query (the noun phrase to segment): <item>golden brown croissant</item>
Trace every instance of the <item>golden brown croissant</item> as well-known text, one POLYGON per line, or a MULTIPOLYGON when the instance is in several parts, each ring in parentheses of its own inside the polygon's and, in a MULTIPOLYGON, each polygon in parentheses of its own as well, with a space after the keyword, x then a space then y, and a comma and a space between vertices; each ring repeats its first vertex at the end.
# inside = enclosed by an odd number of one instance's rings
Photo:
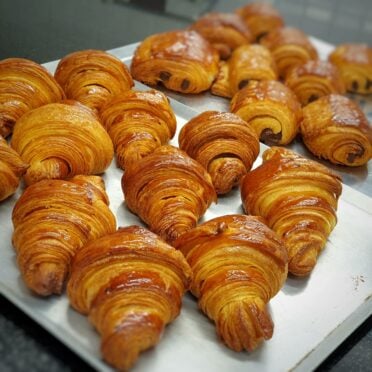
POLYGON ((295 66, 303 64, 309 60, 315 60, 319 58, 316 50, 307 37, 301 30, 289 27, 285 27, 269 33, 269 34, 260 40, 261 44, 267 47, 271 51, 277 66, 280 77, 285 78, 291 69, 295 66))
POLYGON ((145 39, 136 50, 131 65, 131 71, 133 78, 146 84, 153 85, 161 83, 168 89, 184 93, 198 93, 209 89, 218 72, 219 55, 212 45, 194 30, 182 30, 180 31, 172 31, 153 35, 145 39))
POLYGON ((331 95, 322 97, 316 101, 306 106, 303 110, 303 119, 301 125, 301 131, 304 143, 312 153, 319 157, 325 158, 336 164, 340 164, 350 166, 359 166, 367 163, 372 156, 372 130, 366 117, 356 103, 346 97, 338 95, 331 95))
POLYGON ((12 133, 15 122, 25 113, 30 110, 52 102, 57 102, 64 99, 64 94, 61 88, 55 80, 44 67, 30 60, 19 58, 11 58, 0 61, 0 135, 6 137, 12 133))
POLYGON ((0 135, 0 201, 4 200, 15 192, 19 185, 20 179, 27 169, 28 165, 24 163, 16 151, 15 152, 0 135))
POLYGON ((106 104, 102 109, 100 116, 114 144, 118 162, 121 168, 124 169, 155 150, 158 147, 165 144, 174 136, 176 128, 176 119, 168 100, 164 94, 155 90, 147 91, 127 91, 115 97, 106 104))
POLYGON ((234 50, 227 64, 220 64, 220 71, 215 81, 212 86, 211 90, 213 94, 230 98, 238 91, 246 86, 251 80, 276 80, 278 77, 275 63, 268 49, 260 45, 244 45, 234 50))
POLYGON ((325 61, 316 60, 316 61, 311 60, 302 65, 296 66, 289 72, 285 81, 286 85, 296 94, 302 105, 306 105, 309 103, 314 101, 320 97, 334 93, 335 94, 345 94, 345 87, 344 85, 337 67, 330 63, 325 61))
POLYGON ((166 145, 158 148, 151 154, 136 163, 125 171, 122 180, 122 187, 128 208, 142 219, 149 226, 150 230, 158 234, 166 241, 172 241, 180 235, 194 227, 199 219, 205 212, 212 202, 216 200, 216 196, 210 176, 203 167, 184 152, 172 146, 166 145))
POLYGON ((111 163, 113 156, 113 146, 109 136, 92 110, 76 101, 64 101, 66 102, 49 104, 26 113, 17 121, 12 138, 11 145, 20 155, 23 160, 30 164, 24 177, 26 184, 31 184, 45 178, 56 179, 64 179, 79 174, 98 174, 103 172, 111 163))
POLYGON ((206 315, 215 322, 219 336, 228 347, 236 351, 255 349, 262 340, 271 338, 273 333, 273 323, 267 310, 266 305, 282 286, 287 276, 287 254, 283 243, 276 234, 265 225, 260 217, 237 215, 230 215, 216 218, 204 223, 184 234, 174 242, 174 246, 184 254, 192 269, 194 276, 191 288, 192 293, 199 299, 199 306, 206 315))
POLYGON ((88 314, 91 322, 102 336, 101 348, 104 359, 113 366, 121 370, 127 370, 134 364, 140 352, 156 345, 159 341, 164 327, 179 315, 184 292, 189 288, 192 273, 183 255, 167 244, 154 234, 143 228, 136 226, 132 226, 120 229, 115 233, 103 237, 88 244, 77 253, 74 260, 71 277, 68 283, 68 295, 72 306, 81 313, 88 314))
POLYGON ((348 91, 361 94, 372 94, 372 48, 365 44, 341 44, 329 55, 329 60, 339 68, 342 78, 348 91))
POLYGON ((207 111, 195 117, 183 126, 179 136, 179 147, 205 167, 210 175, 217 194, 224 194, 230 191, 234 187, 238 185, 242 176, 250 170, 259 153, 259 144, 258 137, 254 129, 237 115, 230 113, 223 113, 215 111, 207 111))
POLYGON ((236 10, 236 13, 243 19, 254 35, 255 39, 258 41, 270 31, 278 29, 284 25, 284 21, 280 14, 271 4, 265 3, 252 3, 236 10))
POLYGON ((253 37, 249 29, 238 15, 231 13, 223 13, 213 12, 205 15, 192 24, 190 28, 196 31, 212 44, 213 47, 218 51, 221 58, 225 59, 229 58, 233 50, 241 45, 248 44, 253 41, 253 37))
POLYGON ((284 145, 290 143, 295 137, 298 131, 302 113, 301 106, 297 99, 296 95, 287 87, 283 84, 277 81, 251 81, 249 85, 238 92, 233 98, 231 102, 231 111, 239 116, 253 127, 258 135, 261 141, 270 144, 277 144, 284 145))
POLYGON ((128 69, 124 63, 114 56, 106 52, 98 50, 84 50, 69 54, 60 61, 55 72, 55 78, 64 90, 66 94, 67 98, 76 100, 93 109, 99 110, 111 97, 131 89, 134 83, 128 69))
POLYGON ((304 276, 310 274, 316 263, 318 255, 324 247, 327 239, 336 224, 336 216, 337 202, 341 193, 342 185, 339 177, 324 166, 314 161, 306 159, 292 151, 277 147, 272 147, 263 153, 263 164, 243 177, 241 185, 241 192, 244 208, 248 214, 259 215, 265 218, 269 226, 282 238, 287 248, 289 261, 289 272, 298 276, 304 276))
POLYGON ((108 206, 109 201, 105 192, 103 180, 97 176, 76 176, 68 181, 62 180, 43 180, 27 188, 15 205, 12 217, 14 227, 13 244, 16 251, 18 264, 23 278, 28 287, 38 294, 44 296, 61 293, 70 271, 72 257, 86 242, 115 231, 116 227, 115 218, 108 206))

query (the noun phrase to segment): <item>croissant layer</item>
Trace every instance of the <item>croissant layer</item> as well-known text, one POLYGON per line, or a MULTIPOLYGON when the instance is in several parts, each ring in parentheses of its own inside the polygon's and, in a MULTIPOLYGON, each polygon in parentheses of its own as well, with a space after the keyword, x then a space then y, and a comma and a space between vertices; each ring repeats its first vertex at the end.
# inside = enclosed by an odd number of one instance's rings
POLYGON ((194 275, 191 290, 198 299, 201 310, 211 319, 215 322, 219 336, 228 347, 236 351, 255 349, 263 340, 271 338, 273 331, 273 323, 266 306, 269 300, 279 291, 287 276, 287 254, 283 243, 274 232, 267 227, 259 217, 239 215, 230 215, 216 218, 202 224, 178 238, 173 245, 183 253, 190 265, 194 275))
POLYGON ((167 241, 172 241, 186 231, 194 227, 199 219, 205 212, 216 196, 210 176, 203 167, 184 152, 174 147, 167 145, 158 148, 153 153, 142 159, 125 171, 122 180, 122 187, 127 207, 149 225, 150 230, 158 234, 167 241))
POLYGON ((242 176, 250 170, 259 152, 259 144, 258 137, 253 128, 238 116, 230 113, 223 113, 215 111, 207 111, 195 117, 183 126, 179 136, 179 147, 205 167, 210 175, 217 194, 224 194, 230 191, 234 187, 238 185, 242 176))
POLYGON ((27 169, 28 165, 24 163, 16 151, 15 152, 0 135, 0 201, 4 200, 15 192, 19 185, 20 179, 27 169))
POLYGON ((147 91, 128 91, 115 97, 106 104, 102 109, 100 114, 102 121, 114 144, 118 162, 121 168, 125 169, 132 165, 140 159, 151 153, 158 147, 165 144, 174 136, 176 128, 176 118, 166 96, 161 92, 154 90, 147 91))
POLYGON ((17 261, 23 278, 27 286, 36 293, 43 296, 61 293, 70 271, 71 261, 76 252, 88 241, 114 231, 116 227, 115 218, 108 207, 108 198, 105 192, 103 180, 97 176, 76 176, 68 181, 60 180, 43 180, 33 185, 29 186, 15 204, 12 217, 14 227, 13 240, 13 245, 17 253, 17 261))
POLYGON ((91 322, 99 332, 102 338, 101 349, 104 359, 118 369, 126 370, 134 364, 140 352, 156 345, 159 341, 164 327, 179 315, 183 294, 189 287, 192 273, 184 257, 172 247, 168 245, 157 236, 145 229, 137 226, 130 226, 91 242, 84 247, 76 254, 73 264, 71 276, 68 285, 68 295, 72 306, 80 312, 89 316, 91 322))
POLYGON ((114 56, 106 52, 98 50, 84 50, 72 53, 62 58, 58 65, 55 73, 55 77, 66 93, 67 98, 76 100, 93 109, 98 110, 113 96, 117 95, 130 89, 135 85, 128 69, 124 63, 114 56))
POLYGON ((24 177, 26 184, 32 184, 43 179, 65 179, 80 174, 98 174, 104 172, 111 162, 113 157, 113 146, 109 136, 92 110, 75 101, 66 101, 62 103, 49 104, 26 113, 17 123, 14 129, 11 145, 20 155, 23 161, 30 164, 24 177))
POLYGON ((282 238, 287 248, 289 261, 289 272, 298 276, 304 276, 310 274, 316 263, 319 254, 324 247, 327 239, 336 224, 336 215, 337 203, 342 187, 339 177, 322 165, 307 159, 287 149, 276 147, 272 147, 264 152, 262 165, 246 175, 242 180, 241 189, 242 200, 245 210, 248 214, 261 215, 272 229, 282 238))
POLYGON ((6 137, 13 132, 13 128, 17 120, 25 113, 30 110, 53 102, 57 102, 65 98, 63 91, 59 85, 44 67, 32 61, 21 58, 11 58, 0 61, 0 135, 6 137))

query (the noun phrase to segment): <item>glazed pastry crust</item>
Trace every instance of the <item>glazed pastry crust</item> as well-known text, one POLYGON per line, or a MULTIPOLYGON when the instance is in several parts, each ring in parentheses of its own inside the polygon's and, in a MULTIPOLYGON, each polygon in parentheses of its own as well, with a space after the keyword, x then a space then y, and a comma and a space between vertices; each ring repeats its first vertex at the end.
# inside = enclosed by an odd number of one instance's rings
POLYGON ((219 56, 216 50, 199 34, 195 31, 191 30, 183 30, 179 31, 172 31, 153 35, 145 39, 136 50, 131 65, 131 71, 133 78, 146 84, 153 85, 161 83, 168 89, 183 93, 198 93, 209 89, 215 78, 218 72, 218 68, 219 56))
POLYGON ((280 77, 285 78, 293 67, 303 64, 309 60, 315 60, 319 58, 316 50, 304 32, 298 29, 290 27, 284 27, 269 33, 268 35, 261 39, 260 43, 268 48, 271 52, 276 63, 280 77))
POLYGON ((338 95, 330 95, 321 98, 305 107, 303 111, 303 119, 301 125, 301 131, 304 143, 314 155, 327 159, 333 163, 350 166, 360 166, 367 163, 372 156, 372 129, 365 115, 355 102, 346 97, 338 95))
POLYGON ((126 170, 122 179, 122 187, 127 207, 136 214, 148 225, 151 230, 167 241, 172 241, 183 233, 196 226, 198 220, 205 212, 211 203, 216 200, 216 194, 210 176, 203 167, 184 152, 172 146, 166 145, 158 148, 153 153, 137 162, 134 166, 126 170))
POLYGON ((211 87, 211 93, 215 95, 227 98, 232 98, 233 95, 230 88, 229 73, 229 66, 228 62, 224 61, 220 61, 219 64, 219 69, 218 74, 214 82, 211 87))
POLYGON ((153 152, 156 148, 167 143, 174 136, 176 129, 176 119, 169 102, 168 98, 161 92, 154 90, 147 91, 127 91, 111 99, 102 109, 100 117, 114 144, 119 166, 124 170, 142 158, 153 152))
POLYGON ((343 80, 346 86, 347 91, 362 94, 372 94, 372 48, 365 44, 341 44, 330 54, 329 59, 332 63, 336 65, 340 71, 343 80))
POLYGON ((221 58, 225 59, 229 58, 233 50, 242 45, 247 44, 253 41, 253 37, 249 29, 238 15, 231 13, 222 13, 212 12, 203 16, 190 26, 190 28, 196 31, 212 44, 213 47, 218 51, 221 58))
POLYGON ((217 194, 224 194, 230 191, 234 187, 238 185, 242 176, 250 170, 259 153, 259 144, 258 137, 254 129, 238 116, 233 114, 214 111, 207 111, 195 117, 183 126, 179 136, 179 142, 180 148, 206 168, 212 179, 217 194))
POLYGON ((97 176, 77 176, 68 181, 62 180, 44 180, 28 187, 15 204, 12 216, 14 231, 12 241, 17 254, 17 260, 23 279, 28 287, 39 295, 44 296, 62 293, 65 283, 70 271, 71 261, 76 252, 87 242, 114 231, 116 227, 116 221, 108 206, 109 202, 105 192, 103 180, 97 176))
POLYGON ((239 215, 230 215, 216 218, 204 223, 184 234, 173 243, 185 256, 190 265, 194 275, 191 290, 198 299, 199 306, 204 313, 216 323, 216 328, 220 337, 227 346, 236 351, 255 349, 263 340, 271 338, 273 331, 273 323, 267 310, 266 305, 282 286, 287 276, 287 254, 283 243, 274 232, 267 227, 259 217, 239 215))
POLYGON ((236 12, 245 22, 252 32, 256 40, 258 41, 270 31, 275 30, 284 26, 284 21, 280 14, 271 4, 265 3, 252 3, 247 5, 236 10, 236 12))
POLYGON ((75 101, 64 101, 64 103, 55 103, 46 105, 28 112, 19 119, 14 129, 11 145, 20 155, 23 161, 30 165, 24 177, 26 184, 31 184, 44 179, 65 179, 80 174, 101 174, 110 164, 113 157, 113 146, 109 136, 92 110, 75 101))
POLYGON ((229 61, 229 78, 230 88, 233 95, 239 90, 248 85, 251 80, 261 81, 262 80, 277 80, 278 77, 275 63, 268 49, 260 45, 244 45, 234 51, 229 61))
POLYGON ((25 113, 30 110, 46 104, 59 101, 65 98, 64 94, 61 88, 55 80, 44 67, 32 61, 21 58, 11 58, 0 61, 0 135, 6 137, 12 133, 16 121, 25 113))
POLYGON ((159 341, 165 326, 179 315, 184 292, 189 288, 192 273, 183 255, 164 242, 156 235, 141 227, 129 226, 89 243, 76 254, 67 290, 71 305, 80 312, 87 315, 102 337, 101 349, 104 359, 117 369, 127 370, 134 364, 140 352, 156 345, 159 341))
POLYGON ((305 276, 310 274, 316 263, 318 256, 325 245, 328 237, 336 224, 336 216, 337 202, 342 190, 341 179, 324 166, 314 161, 306 159, 292 151, 277 147, 272 147, 264 152, 262 165, 247 174, 243 179, 241 185, 241 192, 243 205, 247 214, 259 215, 266 219, 268 225, 282 238, 288 251, 289 265, 289 272, 298 276, 305 276))
POLYGON ((311 60, 302 65, 294 67, 287 76, 285 83, 288 87, 294 91, 301 103, 304 106, 320 97, 332 94, 342 94, 346 93, 345 87, 338 69, 332 64, 328 62, 319 60, 313 61, 311 60))
POLYGON ((239 116, 253 127, 261 141, 271 145, 276 144, 284 145, 290 143, 295 137, 298 131, 302 114, 301 106, 295 94, 287 87, 283 84, 277 81, 251 81, 249 85, 236 93, 231 102, 230 110, 239 116))
POLYGON ((18 153, 11 148, 4 139, 0 135, 0 201, 4 200, 11 195, 14 194, 19 185, 20 179, 27 169, 28 165, 23 162, 18 153))
POLYGON ((134 84, 133 80, 128 69, 124 63, 114 56, 106 52, 98 50, 84 50, 69 54, 60 60, 55 73, 55 78, 64 90, 66 94, 67 98, 76 100, 93 109, 98 110, 112 97, 128 90, 132 88, 134 84))

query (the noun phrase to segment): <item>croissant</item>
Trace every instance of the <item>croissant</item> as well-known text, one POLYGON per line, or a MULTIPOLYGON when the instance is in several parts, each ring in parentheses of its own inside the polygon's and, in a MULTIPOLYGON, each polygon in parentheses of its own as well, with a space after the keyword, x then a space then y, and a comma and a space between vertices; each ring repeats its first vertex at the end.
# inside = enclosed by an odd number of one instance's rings
POLYGON ((238 185, 242 176, 250 170, 259 153, 259 144, 258 137, 254 129, 238 116, 230 113, 223 113, 215 111, 207 111, 195 117, 184 125, 179 135, 179 141, 180 149, 185 151, 188 155, 196 160, 205 167, 210 175, 217 194, 224 194, 230 191, 234 187, 238 185))
POLYGON ((101 118, 114 144, 118 162, 121 168, 125 169, 132 164, 152 152, 158 147, 166 143, 174 136, 176 128, 176 119, 166 96, 161 92, 154 90, 147 91, 127 91, 115 97, 106 104, 102 109, 101 114, 101 118))
POLYGON ((277 147, 272 147, 263 153, 263 164, 243 177, 241 185, 241 192, 243 205, 247 214, 260 215, 265 218, 268 224, 283 240, 288 251, 289 267, 289 272, 298 276, 306 276, 313 270, 319 254, 324 247, 327 239, 336 224, 336 216, 337 202, 342 190, 342 185, 339 177, 324 166, 314 161, 306 159, 292 151, 277 147))
POLYGON ((137 359, 140 352, 156 345, 159 341, 165 325, 171 322, 179 315, 184 292, 189 288, 191 280, 191 270, 182 254, 164 242, 154 234, 136 225, 120 229, 116 232, 89 243, 76 254, 67 290, 71 305, 78 311, 89 316, 90 321, 102 336, 101 349, 104 359, 117 369, 128 370, 137 359))
POLYGON ((115 231, 116 227, 115 218, 108 206, 109 201, 105 192, 103 180, 97 176, 76 176, 68 181, 62 180, 44 180, 28 187, 17 201, 13 210, 12 218, 14 227, 13 240, 13 245, 17 253, 17 261, 23 278, 27 286, 39 295, 46 296, 53 294, 60 294, 63 290, 65 283, 70 271, 72 257, 86 242, 115 231))
POLYGON ((343 80, 346 86, 347 91, 362 94, 372 94, 372 48, 365 44, 341 44, 330 54, 329 59, 333 64, 337 66, 340 71, 343 80))
POLYGON ((232 97, 232 93, 230 88, 229 73, 229 66, 228 62, 224 61, 220 61, 219 64, 219 70, 217 76, 210 89, 212 94, 223 97, 227 98, 231 98, 232 97))
POLYGON ((190 28, 196 31, 212 44, 213 47, 218 51, 221 58, 225 59, 229 58, 233 50, 241 45, 248 44, 253 41, 253 37, 249 29, 238 15, 231 13, 223 13, 213 12, 205 15, 192 24, 190 28))
POLYGON ((98 50, 84 50, 69 54, 60 61, 55 72, 55 77, 58 82, 66 93, 67 98, 76 100, 93 109, 99 110, 111 97, 131 89, 134 83, 128 69, 124 63, 114 56, 106 52, 98 50))
POLYGON ((64 179, 79 174, 98 174, 103 172, 111 163, 113 156, 113 146, 109 136, 92 110, 75 101, 66 101, 62 103, 55 103, 46 105, 28 112, 19 119, 14 129, 11 145, 20 155, 23 161, 30 164, 24 177, 26 184, 31 184, 45 178, 56 179, 64 179))
POLYGON ((252 32, 256 40, 258 41, 269 32, 276 29, 280 28, 284 25, 284 21, 280 14, 271 4, 265 3, 251 3, 236 10, 236 12, 245 22, 252 32))
POLYGON ((301 30, 289 27, 285 27, 271 32, 260 40, 260 43, 268 48, 271 52, 276 63, 280 77, 285 78, 291 69, 295 66, 303 64, 309 60, 315 60, 319 58, 316 50, 307 37, 301 30))
POLYGON ((304 143, 312 153, 319 157, 325 158, 336 164, 340 164, 350 166, 359 166, 367 163, 372 156, 372 130, 366 117, 356 103, 346 97, 338 95, 331 95, 322 97, 316 101, 306 106, 303 110, 303 119, 301 123, 301 131, 304 143))
POLYGON ((15 152, 0 135, 0 201, 4 200, 11 195, 14 194, 19 185, 20 179, 27 169, 28 165, 24 163, 16 151, 15 152))
POLYGON ((30 60, 19 58, 11 58, 0 61, 0 135, 6 137, 12 133, 15 122, 25 113, 34 108, 53 102, 58 102, 64 98, 64 94, 61 88, 55 80, 44 67, 30 60))
POLYGON ((283 84, 277 81, 251 81, 249 85, 241 90, 233 97, 230 108, 232 112, 236 114, 249 123, 255 130, 261 141, 270 144, 277 144, 284 145, 290 143, 295 137, 298 131, 302 113, 301 106, 297 99, 296 95, 287 87, 283 84))
POLYGON ((309 103, 314 101, 320 97, 334 93, 335 94, 344 94, 346 91, 338 69, 332 64, 326 61, 314 60, 316 61, 311 60, 300 66, 296 66, 288 73, 285 83, 297 96, 302 105, 306 105, 309 103))
POLYGON ((131 65, 131 71, 133 78, 146 84, 153 85, 161 83, 167 88, 171 90, 183 93, 198 93, 209 89, 218 72, 218 68, 219 56, 217 51, 212 47, 208 41, 195 31, 191 30, 183 30, 179 31, 172 31, 153 35, 145 39, 136 50, 131 65))
POLYGON ((147 224, 151 230, 167 241, 172 241, 185 232, 196 226, 198 220, 205 212, 212 202, 216 200, 216 196, 210 176, 203 167, 184 152, 172 146, 166 145, 158 148, 151 154, 140 160, 130 168, 126 169, 122 179, 122 186, 127 206, 132 212, 136 214, 147 224))
POLYGON ((185 256, 192 269, 194 275, 191 287, 191 291, 198 299, 199 306, 204 313, 215 322, 218 335, 228 347, 236 351, 246 350, 253 351, 263 340, 271 339, 273 332, 273 323, 267 309, 266 305, 282 286, 287 276, 287 254, 283 243, 273 231, 267 227, 259 217, 238 215, 230 215, 216 218, 202 224, 184 234, 173 243, 185 256))

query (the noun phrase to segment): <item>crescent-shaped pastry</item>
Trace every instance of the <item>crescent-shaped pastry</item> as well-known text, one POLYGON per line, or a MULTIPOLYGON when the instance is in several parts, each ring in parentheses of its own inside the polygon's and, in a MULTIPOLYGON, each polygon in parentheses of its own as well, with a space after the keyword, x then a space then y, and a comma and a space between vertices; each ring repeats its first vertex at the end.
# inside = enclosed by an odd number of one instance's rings
POLYGON ((60 294, 63 290, 65 283, 70 271, 71 261, 76 252, 89 241, 106 234, 114 232, 116 228, 115 218, 108 206, 109 201, 105 191, 103 180, 97 176, 76 176, 68 181, 64 180, 43 180, 27 188, 15 204, 12 217, 14 227, 13 240, 13 245, 17 253, 18 265, 26 285, 40 296, 47 296, 53 294, 60 294))
POLYGON ((131 71, 133 78, 146 84, 153 85, 161 83, 167 88, 171 90, 183 93, 198 93, 209 89, 218 72, 218 68, 219 56, 217 51, 212 47, 208 41, 195 31, 191 30, 183 30, 179 31, 171 31, 153 35, 145 39, 136 50, 131 65, 131 71))
POLYGON ((242 176, 250 170, 259 153, 259 144, 258 137, 254 129, 237 115, 230 113, 223 113, 215 111, 207 111, 195 117, 183 126, 179 136, 179 147, 205 167, 210 175, 217 194, 224 194, 230 191, 234 187, 238 185, 242 176))
POLYGON ((289 264, 289 272, 298 276, 305 276, 310 274, 316 264, 318 256, 324 247, 328 237, 336 224, 336 216, 337 202, 342 190, 342 185, 339 177, 324 166, 314 161, 306 159, 292 151, 277 147, 272 147, 264 152, 262 165, 250 172, 242 179, 241 190, 243 205, 247 214, 258 215, 264 217, 268 224, 283 240, 288 252, 289 264))
POLYGON ((359 166, 367 163, 372 156, 372 130, 366 117, 362 111, 355 102, 346 97, 338 95, 330 95, 322 97, 316 101, 306 106, 303 110, 303 119, 301 123, 301 131, 304 143, 314 155, 327 159, 333 163, 350 166, 359 166))
POLYGON ((185 256, 190 265, 194 275, 191 288, 192 293, 198 298, 199 307, 211 319, 215 322, 218 335, 227 346, 236 351, 255 349, 262 341, 271 338, 273 333, 273 323, 266 306, 270 299, 279 291, 287 277, 287 254, 283 243, 275 233, 265 225, 260 217, 237 215, 230 215, 216 218, 204 223, 184 234, 173 243, 185 256))
POLYGON ((115 97, 104 106, 100 114, 102 121, 114 144, 119 166, 123 169, 127 168, 132 164, 151 153, 158 147, 167 143, 174 136, 176 129, 176 119, 168 100, 164 94, 155 90, 147 91, 127 91, 115 97))
POLYGON ((0 201, 4 200, 11 195, 14 194, 19 185, 20 179, 27 169, 28 165, 23 162, 18 153, 11 148, 4 139, 0 135, 0 201))
POLYGON ((242 45, 247 44, 253 41, 253 37, 249 29, 238 15, 231 13, 224 13, 212 12, 203 16, 190 26, 190 28, 196 31, 212 44, 213 47, 218 51, 221 58, 225 59, 229 58, 233 50, 242 45))
POLYGON ((347 91, 362 94, 372 94, 372 48, 366 44, 341 44, 330 54, 329 59, 333 64, 337 66, 340 71, 343 80, 346 86, 347 91))
POLYGON ((346 91, 340 74, 337 68, 332 64, 330 62, 317 60, 311 60, 302 65, 296 66, 288 73, 285 83, 288 87, 294 91, 301 103, 304 106, 320 97, 332 94, 344 94, 346 91))
POLYGON ((69 54, 59 61, 55 74, 55 78, 64 90, 66 94, 67 98, 76 100, 93 109, 98 110, 112 97, 130 89, 135 85, 128 69, 124 63, 114 56, 106 52, 98 50, 84 50, 69 54))
POLYGON ((89 316, 89 319, 101 335, 101 350, 105 360, 119 370, 128 370, 136 361, 140 352, 154 346, 159 342, 165 326, 179 315, 184 292, 189 288, 192 273, 190 268, 182 254, 167 244, 154 234, 143 228, 136 226, 131 226, 120 229, 116 232, 89 243, 76 254, 67 290, 71 305, 78 311, 89 316))
POLYGON ((198 220, 205 212, 212 202, 216 200, 216 194, 210 176, 203 167, 184 152, 172 146, 166 145, 158 148, 153 153, 142 159, 125 171, 122 180, 122 187, 127 207, 136 214, 149 226, 150 230, 158 234, 166 241, 172 241, 185 232, 196 226, 198 220))
POLYGON ((30 60, 19 58, 11 58, 0 61, 0 135, 6 137, 12 133, 16 121, 25 113, 30 110, 46 104, 59 101, 65 98, 62 89, 55 80, 44 67, 30 60))
POLYGON ((289 72, 294 66, 301 65, 310 60, 315 60, 319 58, 316 50, 304 32, 298 29, 290 27, 285 27, 269 33, 268 35, 261 39, 260 43, 268 48, 271 52, 276 63, 280 77, 285 78, 289 72))
POLYGON ((239 116, 250 124, 255 130, 261 141, 270 145, 276 144, 283 145, 290 143, 295 137, 298 131, 301 118, 302 118, 302 111, 301 106, 295 94, 287 87, 283 84, 277 81, 251 81, 249 85, 236 93, 231 102, 231 111, 239 116))
POLYGON ((11 145, 20 155, 23 161, 30 165, 24 177, 26 184, 31 184, 46 178, 53 179, 64 179, 80 174, 98 174, 104 172, 111 162, 113 157, 113 146, 109 136, 92 110, 75 101, 66 101, 62 103, 55 103, 46 105, 28 112, 19 119, 14 129, 11 145))
POLYGON ((284 21, 280 14, 271 4, 267 3, 260 3, 251 3, 236 10, 236 12, 244 21, 250 29, 254 36, 257 41, 258 41, 269 32, 276 29, 280 28, 284 25, 284 21))

